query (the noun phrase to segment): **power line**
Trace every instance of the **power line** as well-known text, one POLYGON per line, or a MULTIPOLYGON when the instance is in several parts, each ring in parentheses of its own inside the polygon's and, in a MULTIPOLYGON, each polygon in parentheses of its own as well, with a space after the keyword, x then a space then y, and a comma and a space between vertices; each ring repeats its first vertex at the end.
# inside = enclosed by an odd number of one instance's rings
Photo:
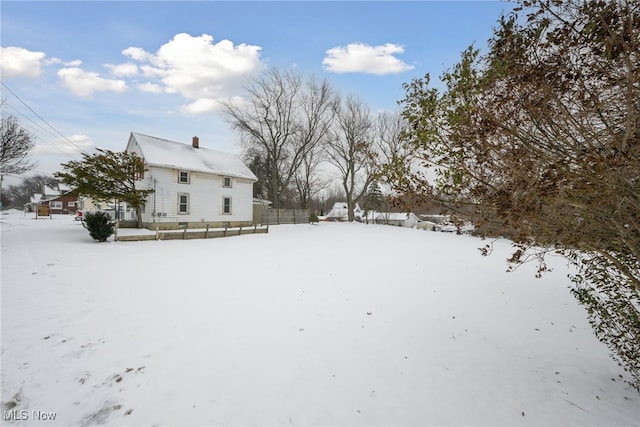
POLYGON ((48 129, 28 116, 23 112, 18 109, 5 100, 2 105, 3 107, 7 107, 13 110, 14 112, 25 120, 20 123, 20 126, 29 130, 32 134, 37 135, 40 139, 54 147, 57 150, 64 154, 69 153, 65 151, 57 146, 59 144, 63 144, 64 142, 57 139, 57 136, 48 129), (48 140, 46 135, 43 135, 43 132, 54 138, 52 142, 48 140))
MULTIPOLYGON (((44 127, 41 123, 37 122, 22 111, 14 106, 5 99, 2 105, 3 109, 9 108, 14 111, 7 113, 18 117, 21 119, 20 126, 26 129, 40 141, 58 152, 71 158, 73 157, 71 152, 67 149, 68 145, 65 140, 61 140, 49 129, 44 127)), ((75 153, 76 148, 72 147, 75 153)))
POLYGON ((50 128, 54 131, 54 133, 62 138, 62 140, 69 144, 75 148, 80 152, 88 156, 88 153, 76 144, 70 140, 55 128, 41 116, 35 111, 24 101, 3 82, 0 82, 13 96, 17 99, 30 111, 50 128))

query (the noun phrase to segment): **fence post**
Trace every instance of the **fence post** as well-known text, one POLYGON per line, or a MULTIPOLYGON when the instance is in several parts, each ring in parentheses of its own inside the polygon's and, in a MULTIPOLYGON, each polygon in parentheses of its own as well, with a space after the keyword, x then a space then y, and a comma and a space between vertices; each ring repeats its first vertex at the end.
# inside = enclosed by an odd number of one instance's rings
POLYGON ((159 240, 159 231, 158 233, 159 228, 157 224, 156 227, 156 240, 159 240))
POLYGON ((116 221, 115 226, 114 241, 118 241, 118 221, 117 223, 116 221))
POLYGON ((225 226, 223 236, 226 237, 227 233, 227 225, 225 222, 225 226))
POLYGON ((205 239, 209 238, 208 237, 209 228, 209 224, 207 224, 206 227, 205 235, 205 239))
POLYGON ((238 235, 242 235, 242 226, 239 227, 239 231, 238 235))

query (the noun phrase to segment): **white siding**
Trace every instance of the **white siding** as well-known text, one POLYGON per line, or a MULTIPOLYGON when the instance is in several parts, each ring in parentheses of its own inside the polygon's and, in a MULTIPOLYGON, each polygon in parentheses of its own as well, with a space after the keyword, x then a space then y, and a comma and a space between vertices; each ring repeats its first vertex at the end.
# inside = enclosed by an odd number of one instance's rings
POLYGON ((153 222, 152 212, 157 212, 156 222, 251 222, 253 218, 252 205, 253 181, 237 178, 232 178, 232 188, 223 187, 223 176, 194 172, 190 172, 189 183, 178 183, 179 170, 150 166, 142 183, 141 188, 154 188, 155 179, 155 193, 149 196, 143 218, 143 222, 153 222), (189 214, 178 214, 178 194, 189 194, 189 214), (223 214, 223 197, 232 197, 232 214, 223 214))

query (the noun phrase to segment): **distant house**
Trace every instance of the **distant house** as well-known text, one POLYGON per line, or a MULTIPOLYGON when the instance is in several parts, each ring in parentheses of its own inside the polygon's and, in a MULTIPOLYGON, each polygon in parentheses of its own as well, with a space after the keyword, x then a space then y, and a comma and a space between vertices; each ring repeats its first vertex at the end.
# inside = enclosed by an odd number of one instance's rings
MULTIPOLYGON (((331 210, 324 218, 328 221, 348 221, 348 204, 345 202, 335 202, 331 210)), ((354 209, 354 216, 356 220, 362 220, 363 212, 358 203, 356 203, 354 209)))
POLYGON ((45 206, 49 208, 49 214, 74 214, 78 208, 78 196, 68 194, 70 190, 68 187, 63 184, 59 184, 57 188, 44 185, 42 193, 36 193, 30 198, 30 202, 26 206, 28 211, 35 211, 38 206, 45 206))
POLYGON ((174 228, 185 226, 190 228, 210 226, 239 226, 253 224, 253 183, 258 179, 237 155, 200 147, 198 137, 193 137, 191 145, 136 133, 131 133, 127 144, 126 151, 135 153, 143 159, 148 170, 138 181, 138 189, 154 189, 142 211, 142 223, 145 228, 174 228))
POLYGON ((78 196, 71 196, 67 194, 64 194, 42 202, 49 205, 51 215, 52 214, 75 214, 77 207, 78 196))
POLYGON ((371 211, 367 213, 366 220, 370 223, 391 225, 412 228, 416 227, 421 221, 413 212, 405 213, 399 213, 379 212, 371 211))

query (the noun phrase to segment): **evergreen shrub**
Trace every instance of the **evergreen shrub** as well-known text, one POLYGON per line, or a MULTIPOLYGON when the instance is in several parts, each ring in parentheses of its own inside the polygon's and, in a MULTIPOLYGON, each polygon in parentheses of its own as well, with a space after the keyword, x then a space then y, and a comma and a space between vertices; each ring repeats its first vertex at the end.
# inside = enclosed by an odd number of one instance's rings
POLYGON ((106 242, 109 237, 114 234, 114 224, 110 216, 104 212, 99 211, 97 212, 90 212, 85 214, 83 226, 88 230, 91 237, 99 242, 106 242))

